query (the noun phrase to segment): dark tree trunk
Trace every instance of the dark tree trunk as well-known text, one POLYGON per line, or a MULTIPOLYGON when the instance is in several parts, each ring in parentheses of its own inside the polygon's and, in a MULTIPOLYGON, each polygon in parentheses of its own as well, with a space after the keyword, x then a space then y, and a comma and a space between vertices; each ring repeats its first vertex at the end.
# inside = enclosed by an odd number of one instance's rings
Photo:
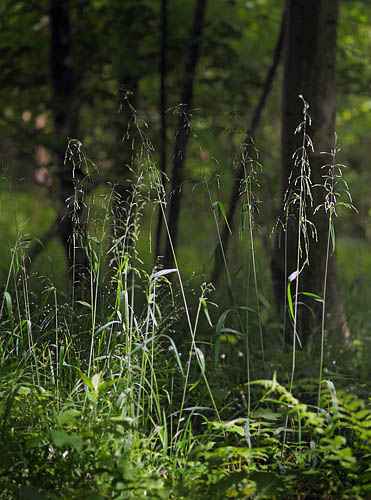
MULTIPOLYGON (((194 15, 191 31, 188 58, 185 69, 181 106, 178 123, 174 150, 170 197, 168 208, 168 225, 173 248, 176 249, 178 237, 178 229, 182 192, 181 187, 183 180, 183 171, 189 136, 189 114, 192 106, 194 83, 197 65, 199 57, 206 6, 207 0, 196 0, 194 15)), ((172 245, 167 240, 164 263, 166 267, 171 267, 173 263, 172 245)))
MULTIPOLYGON (((338 1, 311 0, 286 0, 285 59, 283 90, 282 153, 282 192, 286 194, 293 165, 292 155, 301 145, 303 139, 302 134, 294 134, 295 129, 302 120, 302 104, 298 97, 301 93, 309 104, 312 123, 308 131, 314 146, 314 152, 309 152, 312 186, 323 184, 323 164, 328 161, 320 152, 328 152, 334 148, 334 130, 336 106, 335 99, 335 82, 336 38, 338 14, 338 1)), ((309 263, 300 276, 299 292, 309 292, 322 296, 323 291, 328 229, 328 219, 322 210, 313 215, 313 209, 324 202, 324 190, 319 187, 312 187, 313 208, 308 204, 307 211, 308 218, 313 221, 317 230, 318 242, 311 238, 309 250, 309 263)), ((272 265, 272 271, 277 307, 282 310, 283 300, 289 276, 297 267, 298 235, 297 222, 288 228, 287 239, 287 264, 285 268, 285 252, 284 245, 276 245, 272 265)), ((331 317, 331 326, 345 333, 346 325, 337 286, 335 256, 331 256, 328 269, 327 310, 331 317)), ((314 300, 300 294, 300 302, 305 302, 308 307, 299 306, 298 332, 303 344, 307 342, 311 334, 320 328, 320 306, 314 300)), ((293 172, 293 179, 298 178, 299 172, 293 172)))
MULTIPOLYGON (((166 179, 167 162, 167 123, 166 119, 167 97, 166 88, 167 66, 167 45, 168 23, 168 0, 161 0, 161 42, 160 65, 160 103, 161 125, 161 144, 160 149, 161 153, 160 160, 160 169, 162 173, 162 182, 165 189, 167 178, 166 179)), ((156 229, 155 252, 155 258, 159 257, 161 250, 161 240, 163 220, 162 210, 159 208, 158 215, 158 221, 156 229)))
POLYGON ((58 165, 57 181, 58 187, 56 191, 58 216, 60 221, 58 228, 58 235, 65 250, 70 270, 83 259, 81 248, 75 255, 71 248, 71 239, 76 227, 70 212, 75 190, 75 184, 73 179, 71 165, 65 161, 65 155, 68 139, 76 138, 78 126, 78 108, 76 96, 77 84, 72 66, 71 46, 70 5, 68 0, 50 0, 49 8, 51 32, 50 67, 53 96, 52 104, 54 124, 56 160, 58 165), (79 256, 76 261, 77 253, 79 256))
MULTIPOLYGON (((275 47, 272 64, 268 71, 260 99, 253 115, 247 135, 244 142, 246 145, 242 155, 244 158, 248 153, 248 148, 251 143, 251 139, 255 134, 259 124, 262 113, 264 108, 276 74, 282 50, 284 34, 285 14, 283 14, 280 31, 275 47)), ((239 200, 240 186, 244 173, 244 165, 241 161, 233 187, 228 206, 227 219, 232 230, 234 226, 234 219, 239 200)), ((210 278, 211 282, 215 284, 219 281, 223 268, 222 252, 219 244, 215 252, 214 266, 210 278)), ((230 232, 228 227, 224 224, 221 236, 222 245, 226 255, 228 247, 230 237, 230 232)))

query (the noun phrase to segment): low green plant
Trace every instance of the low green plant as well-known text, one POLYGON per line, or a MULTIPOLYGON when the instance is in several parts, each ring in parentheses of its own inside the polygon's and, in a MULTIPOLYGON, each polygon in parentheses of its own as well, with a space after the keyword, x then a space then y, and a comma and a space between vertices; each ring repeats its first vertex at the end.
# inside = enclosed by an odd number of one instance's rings
MULTIPOLYGON (((309 353, 296 352, 296 320, 300 270, 307 262, 308 227, 299 226, 297 268, 290 282, 297 282, 293 297, 289 286, 286 296, 293 320, 293 353, 282 353, 278 339, 271 350, 264 320, 255 254, 254 220, 257 200, 253 191, 260 167, 256 157, 245 157, 246 175, 241 187, 244 203, 243 218, 251 252, 251 269, 255 300, 253 304, 233 288, 232 275, 229 280, 233 304, 215 313, 209 298, 215 289, 204 281, 195 295, 182 277, 174 250, 174 269, 153 268, 150 272, 145 270, 137 248, 142 216, 148 203, 158 204, 163 214, 166 201, 153 156, 153 150, 135 113, 132 122, 138 144, 131 167, 137 176, 124 200, 112 187, 98 198, 101 221, 92 220, 94 197, 79 199, 88 211, 84 231, 72 240, 75 251, 83 249, 87 258, 80 290, 74 285, 68 298, 47 278, 36 303, 25 261, 29 237, 18 231, 0 311, 0 447, 0 489, 2 498, 76 498, 169 499, 332 498, 366 498, 370 497, 371 412, 368 400, 338 388, 339 374, 320 369, 321 388, 318 392, 318 376, 309 353), (250 364, 265 374, 252 381, 250 364), (257 351, 250 339, 256 331, 257 351), (273 377, 265 377, 269 369, 273 377)), ((309 119, 304 100, 303 145, 295 158, 299 168, 300 192, 287 203, 299 203, 300 224, 306 221, 305 200, 309 179, 306 148, 311 145, 305 128, 309 119)), ((328 248, 335 245, 333 223, 336 187, 341 174, 334 158, 324 179, 327 195, 325 208, 330 214, 328 248)), ((205 181, 218 232, 217 209, 227 223, 223 203, 213 201, 209 184, 205 181)), ((87 175, 84 156, 71 165, 87 175)), ((325 280, 323 306, 325 311, 326 284, 325 280)), ((75 217, 80 207, 70 213, 75 217)))

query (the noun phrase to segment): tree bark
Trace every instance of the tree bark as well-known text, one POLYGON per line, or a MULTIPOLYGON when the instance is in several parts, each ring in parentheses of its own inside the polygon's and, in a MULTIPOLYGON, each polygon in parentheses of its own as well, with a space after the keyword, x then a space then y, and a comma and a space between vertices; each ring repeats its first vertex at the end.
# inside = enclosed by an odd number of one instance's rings
MULTIPOLYGON (((207 0, 197 0, 195 7, 190 39, 188 58, 185 69, 181 108, 179 116, 174 150, 170 198, 168 206, 168 224, 171 241, 174 249, 176 249, 178 237, 179 214, 180 214, 182 192, 181 187, 183 180, 183 172, 190 130, 189 115, 192 105, 195 75, 199 57, 205 13, 207 0)), ((165 267, 171 267, 173 264, 173 256, 171 243, 167 239, 164 262, 165 267)))
MULTIPOLYGON (((282 50, 284 34, 285 14, 283 14, 280 30, 274 51, 272 64, 267 73, 263 89, 257 106, 252 118, 249 129, 244 141, 245 147, 242 156, 246 156, 248 152, 247 149, 251 143, 251 139, 255 134, 259 124, 262 113, 264 108, 276 74, 282 50)), ((234 226, 234 219, 239 200, 240 186, 244 173, 244 166, 241 161, 233 187, 228 206, 227 218, 231 231, 234 226)), ((215 285, 219 281, 223 268, 222 252, 219 244, 215 251, 214 266, 209 280, 215 285)), ((226 255, 228 247, 230 239, 230 232, 228 227, 224 224, 221 236, 222 245, 226 255)))
MULTIPOLYGON (((165 188, 167 180, 166 172, 167 168, 167 123, 166 119, 167 97, 166 87, 167 73, 167 47, 168 25, 168 0, 161 0, 161 42, 160 65, 160 103, 161 125, 160 167, 163 186, 165 188)), ((156 229, 155 252, 155 259, 160 255, 161 247, 161 240, 163 221, 162 209, 159 209, 158 214, 158 220, 156 229)))
POLYGON ((57 176, 57 210, 59 219, 58 236, 64 248, 70 272, 75 265, 84 261, 82 248, 78 250, 77 254, 71 251, 71 239, 76 227, 70 212, 71 208, 67 200, 74 196, 75 190, 75 182, 73 178, 70 164, 64 160, 68 139, 76 138, 79 118, 76 95, 77 83, 72 66, 71 43, 70 8, 69 0, 50 0, 49 9, 51 32, 50 63, 50 71, 53 97, 52 104, 54 127, 56 160, 58 165, 57 176))
MULTIPOLYGON (((329 1, 319 0, 286 0, 285 59, 283 90, 282 145, 282 197, 290 187, 290 177, 293 167, 292 155, 301 145, 303 138, 302 134, 294 134, 295 129, 303 119, 302 104, 298 98, 300 93, 309 104, 309 112, 312 119, 311 126, 307 131, 314 144, 314 153, 308 150, 311 173, 313 208, 308 203, 307 212, 308 218, 316 225, 318 242, 311 238, 308 256, 309 263, 300 275, 299 292, 308 292, 322 296, 326 256, 328 228, 328 219, 322 210, 313 215, 313 210, 324 202, 324 189, 313 186, 323 183, 323 165, 328 161, 320 152, 329 152, 334 148, 335 132, 335 114, 336 110, 335 91, 336 38, 338 14, 338 0, 329 1)), ((298 223, 289 224, 287 236, 287 265, 285 266, 285 246, 276 244, 272 261, 272 272, 277 308, 282 309, 288 277, 297 268, 298 240, 298 223)), ((346 334, 346 323, 338 291, 335 255, 329 259, 327 299, 327 311, 331 318, 331 326, 346 334)), ((320 305, 308 296, 300 295, 300 302, 306 303, 298 308, 298 332, 303 344, 320 328, 320 305)), ((294 170, 292 179, 297 179, 300 173, 294 170)), ((297 217, 297 211, 293 214, 297 217)))

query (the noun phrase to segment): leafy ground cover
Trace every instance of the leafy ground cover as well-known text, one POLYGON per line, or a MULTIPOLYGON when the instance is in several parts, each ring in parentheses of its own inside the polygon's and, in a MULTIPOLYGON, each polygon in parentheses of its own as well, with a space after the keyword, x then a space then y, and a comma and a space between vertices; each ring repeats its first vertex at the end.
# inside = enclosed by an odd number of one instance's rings
MULTIPOLYGON (((295 347, 297 298, 290 291, 297 274, 288 283, 287 307, 291 323, 286 325, 286 342, 282 342, 283 320, 277 319, 262 289, 252 218, 259 163, 248 161, 251 169, 242 186, 246 199, 244 216, 250 251, 249 287, 237 289, 226 265, 227 286, 213 303, 214 286, 196 278, 185 283, 175 255, 173 268, 167 270, 156 264, 150 273, 146 272, 137 249, 143 211, 153 201, 163 208, 163 192, 150 150, 144 142, 136 160, 137 177, 125 201, 117 200, 114 189, 102 192, 88 211, 90 219, 82 220, 82 201, 75 197, 71 206, 71 216, 75 222, 71 251, 76 258, 82 248, 88 265, 71 273, 72 284, 68 293, 45 277, 30 275, 27 249, 30 240, 18 225, 1 307, 0 383, 0 487, 2 498, 40 499, 67 498, 235 499, 264 498, 369 498, 371 494, 371 418, 366 381, 369 372, 344 361, 351 357, 367 367, 367 360, 360 334, 343 346, 329 338, 323 328, 321 340, 304 350, 295 347)), ((204 181, 218 235, 219 219, 227 225, 223 203, 213 200, 208 183, 204 181)), ((334 209, 331 187, 327 184, 329 209, 334 209)), ((335 245, 330 217, 329 240, 335 245)), ((359 304, 355 298, 348 305, 356 310, 359 304)), ((312 296, 325 306, 325 296, 312 296)))
MULTIPOLYGON (((159 303, 169 301, 167 275, 160 272, 147 278, 147 302, 139 314, 134 313, 133 298, 120 284, 133 279, 128 259, 116 284, 115 305, 109 318, 100 317, 88 303, 81 300, 72 310, 71 305, 58 304, 28 311, 22 295, 15 310, 6 294, 7 319, 3 321, 1 387, 1 484, 2 498, 228 498, 367 498, 370 493, 370 453, 371 413, 366 402, 354 395, 338 390, 329 379, 323 382, 320 405, 316 406, 317 380, 301 376, 293 391, 300 394, 300 401, 273 377, 246 383, 236 382, 237 373, 215 360, 211 341, 206 344, 192 339, 195 329, 177 346, 171 335, 173 316, 185 314, 171 306, 169 312, 159 303)), ((195 319, 206 299, 201 297, 195 319)), ((50 298, 56 291, 50 288, 44 292, 50 298)))

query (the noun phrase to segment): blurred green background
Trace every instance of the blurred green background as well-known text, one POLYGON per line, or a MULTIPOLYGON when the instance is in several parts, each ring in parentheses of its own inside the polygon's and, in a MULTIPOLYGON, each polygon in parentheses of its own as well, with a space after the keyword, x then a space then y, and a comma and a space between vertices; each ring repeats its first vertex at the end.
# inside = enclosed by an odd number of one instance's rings
MULTIPOLYGON (((277 0, 214 0, 207 5, 205 26, 202 35, 200 56, 196 71, 191 119, 192 130, 185 165, 179 239, 177 250, 181 270, 188 279, 194 272, 202 281, 208 277, 217 240, 212 211, 205 186, 208 180, 214 201, 221 201, 227 208, 234 176, 233 164, 259 99, 279 32, 284 2, 277 0)), ((96 164, 95 187, 85 200, 90 216, 89 234, 100 238, 98 218, 107 210, 104 199, 113 183, 125 186, 133 176, 127 167, 131 156, 130 139, 125 139, 130 116, 124 111, 119 113, 121 101, 119 89, 123 85, 132 92, 131 101, 154 148, 154 157, 160 167, 161 135, 160 68, 163 31, 160 1, 150 0, 107 1, 89 0, 71 0, 64 5, 69 17, 67 59, 60 62, 72 71, 71 109, 77 116, 73 131, 82 143, 86 156, 96 164)), ((58 208, 58 196, 55 178, 61 162, 60 149, 67 147, 67 137, 61 137, 54 118, 58 95, 53 77, 53 50, 49 3, 44 0, 38 2, 3 0, 0 7, 0 151, 1 173, 0 196, 0 281, 5 285, 10 265, 11 251, 20 235, 34 245, 54 223, 58 208)), ((340 1, 337 72, 337 137, 341 150, 337 160, 347 166, 344 174, 358 212, 341 209, 336 223, 338 271, 348 319, 356 338, 368 339, 371 323, 369 315, 371 272, 371 198, 370 193, 371 169, 369 163, 371 155, 371 4, 366 0, 340 1)), ((280 201, 281 62, 254 138, 263 167, 256 193, 260 201, 256 233, 259 273, 267 303, 272 303, 269 268, 271 231, 275 224, 280 201)), ((170 0, 168 4, 166 51, 167 56, 166 107, 167 172, 169 176, 177 125, 176 107, 180 104, 194 4, 190 1, 170 0)), ((67 261, 64 250, 58 238, 51 238, 32 262, 31 276, 45 276, 68 293, 67 261)), ((145 268, 150 272, 155 261, 154 246, 158 206, 149 202, 144 211, 138 247, 145 268)), ((238 280, 248 255, 248 242, 239 239, 237 222, 228 256, 236 286, 244 286, 238 280)))

